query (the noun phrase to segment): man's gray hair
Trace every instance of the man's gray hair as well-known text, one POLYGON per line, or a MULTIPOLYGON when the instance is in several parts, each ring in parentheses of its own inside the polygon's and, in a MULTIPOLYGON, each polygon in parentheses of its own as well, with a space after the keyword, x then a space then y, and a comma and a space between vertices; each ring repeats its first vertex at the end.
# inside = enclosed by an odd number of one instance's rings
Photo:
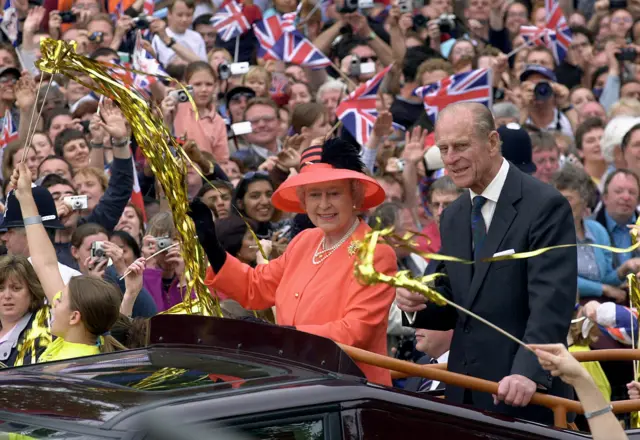
POLYGON ((517 106, 512 103, 508 102, 498 103, 493 105, 493 113, 496 119, 501 118, 511 118, 517 121, 521 120, 520 119, 520 112, 517 106))
POLYGON ((470 112, 473 116, 473 122, 476 134, 477 135, 482 138, 487 138, 491 132, 496 130, 494 117, 491 111, 483 104, 472 102, 458 102, 460 103, 449 104, 438 116, 438 121, 446 114, 450 112, 460 115, 459 111, 465 111, 470 112))
POLYGON ((433 194, 436 192, 448 193, 453 194, 461 194, 463 191, 463 189, 457 187, 450 176, 443 176, 434 181, 429 188, 428 196, 428 200, 431 204, 433 194))
POLYGON ((338 91, 345 95, 346 95, 347 89, 346 85, 342 81, 334 79, 331 79, 321 85, 317 92, 316 97, 316 102, 321 102, 321 98, 325 91, 338 91))

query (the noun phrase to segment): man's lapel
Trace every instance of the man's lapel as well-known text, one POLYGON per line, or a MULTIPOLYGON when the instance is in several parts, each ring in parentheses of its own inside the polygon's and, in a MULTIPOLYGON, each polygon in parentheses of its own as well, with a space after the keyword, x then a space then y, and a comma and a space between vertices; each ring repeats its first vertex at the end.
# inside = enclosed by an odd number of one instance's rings
MULTIPOLYGON (((521 172, 511 165, 508 172, 506 180, 498 200, 489 229, 488 234, 483 244, 479 257, 480 260, 492 257, 497 251, 506 234, 517 214, 517 209, 513 206, 521 197, 521 189, 522 179, 521 172)), ((473 302, 481 287, 491 263, 477 261, 475 265, 470 285, 469 291, 465 299, 464 307, 471 308, 473 302)))

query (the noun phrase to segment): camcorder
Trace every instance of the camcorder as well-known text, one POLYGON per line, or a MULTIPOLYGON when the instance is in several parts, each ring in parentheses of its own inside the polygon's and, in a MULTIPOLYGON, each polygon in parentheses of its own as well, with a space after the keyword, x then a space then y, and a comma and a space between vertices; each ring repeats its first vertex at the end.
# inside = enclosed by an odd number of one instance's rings
POLYGON ((249 70, 250 64, 247 62, 230 63, 232 64, 226 63, 221 63, 218 67, 218 72, 220 80, 227 80, 233 76, 246 74, 249 70))
POLYGON ((352 55, 352 57, 349 72, 350 76, 354 77, 358 77, 364 75, 375 73, 376 67, 374 62, 368 62, 362 63, 360 58, 356 55, 352 55))

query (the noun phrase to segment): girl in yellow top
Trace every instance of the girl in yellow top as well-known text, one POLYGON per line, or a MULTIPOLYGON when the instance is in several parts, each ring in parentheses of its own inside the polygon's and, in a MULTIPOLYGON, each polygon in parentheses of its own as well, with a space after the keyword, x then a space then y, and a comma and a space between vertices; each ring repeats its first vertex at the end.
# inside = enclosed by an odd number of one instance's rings
MULTIPOLYGON (((111 329, 119 315, 121 302, 121 295, 117 286, 101 279, 90 276, 75 277, 65 286, 60 274, 55 250, 53 244, 42 223, 31 189, 31 173, 24 164, 20 164, 11 177, 11 183, 22 212, 32 264, 41 283, 46 297, 51 305, 51 333, 57 338, 47 348, 37 361, 47 362, 113 351, 125 348, 109 336, 101 336, 111 329)), ((113 138, 120 139, 128 136, 124 118, 118 109, 109 103, 101 108, 101 115, 105 122, 103 126, 113 138)))

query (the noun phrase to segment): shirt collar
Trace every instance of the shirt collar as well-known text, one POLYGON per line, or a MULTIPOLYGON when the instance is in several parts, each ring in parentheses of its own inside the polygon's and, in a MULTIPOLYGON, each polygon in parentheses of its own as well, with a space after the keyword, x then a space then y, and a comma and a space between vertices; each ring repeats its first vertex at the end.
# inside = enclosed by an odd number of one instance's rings
MULTIPOLYGON (((481 194, 485 198, 496 203, 497 203, 501 192, 503 188, 506 181, 507 176, 509 169, 509 164, 507 160, 503 158, 502 164, 498 172, 494 178, 481 194)), ((470 197, 473 202, 474 197, 479 195, 470 189, 470 197)))
POLYGON ((447 363, 448 361, 449 353, 451 352, 447 351, 445 353, 440 356, 437 360, 438 364, 440 364, 447 363))
POLYGON ((636 215, 634 214, 629 221, 622 225, 618 224, 608 213, 605 208, 604 213, 607 230, 612 231, 617 228, 621 228, 625 231, 627 231, 626 224, 632 224, 636 222, 636 215))

